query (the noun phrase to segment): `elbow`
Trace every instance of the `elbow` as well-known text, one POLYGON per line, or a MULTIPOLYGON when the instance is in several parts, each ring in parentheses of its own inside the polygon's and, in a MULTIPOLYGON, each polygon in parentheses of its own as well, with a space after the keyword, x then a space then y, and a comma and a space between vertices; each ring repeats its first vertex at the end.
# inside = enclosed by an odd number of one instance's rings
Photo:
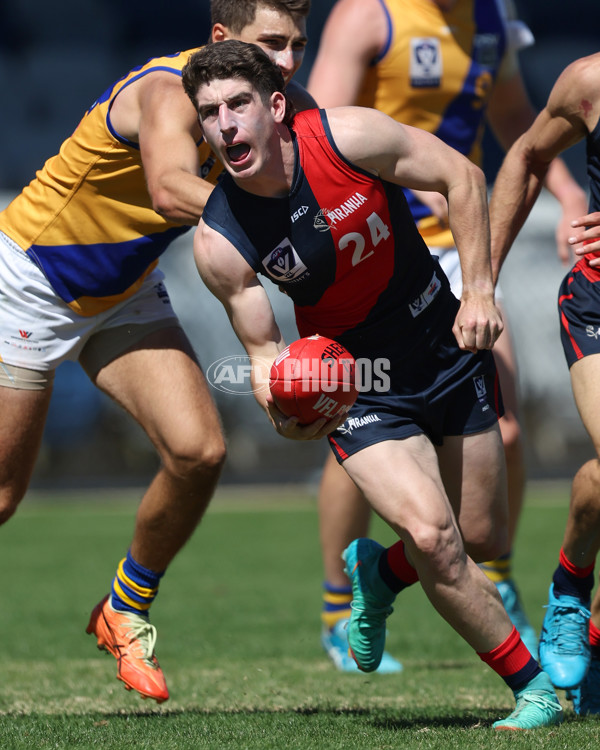
POLYGON ((169 190, 160 188, 151 192, 152 209, 167 221, 181 221, 181 211, 180 207, 172 194, 169 190))

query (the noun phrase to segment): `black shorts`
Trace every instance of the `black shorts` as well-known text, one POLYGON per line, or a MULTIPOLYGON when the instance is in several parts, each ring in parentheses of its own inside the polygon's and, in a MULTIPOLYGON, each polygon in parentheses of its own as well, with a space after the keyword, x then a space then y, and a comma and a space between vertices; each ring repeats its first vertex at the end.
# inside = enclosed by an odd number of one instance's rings
POLYGON ((493 425, 504 412, 496 368, 491 351, 481 351, 474 354, 460 350, 450 329, 442 341, 432 350, 425 352, 421 358, 391 363, 389 388, 383 393, 374 389, 365 392, 361 391, 344 424, 329 436, 330 445, 339 462, 368 446, 388 440, 396 440, 423 433, 436 445, 443 444, 444 437, 471 434, 483 431, 493 425))
POLYGON ((559 289, 558 305, 559 309, 561 340, 566 360, 569 368, 577 361, 588 355, 600 353, 600 274, 590 269, 584 257, 577 263, 564 279, 559 289))

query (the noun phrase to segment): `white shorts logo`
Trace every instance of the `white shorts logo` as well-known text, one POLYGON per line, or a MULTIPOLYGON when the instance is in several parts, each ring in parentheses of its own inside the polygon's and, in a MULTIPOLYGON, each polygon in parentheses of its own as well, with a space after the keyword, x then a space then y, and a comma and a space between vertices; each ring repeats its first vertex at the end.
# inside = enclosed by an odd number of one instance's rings
POLYGON ((408 306, 413 317, 416 317, 426 309, 437 295, 441 287, 440 281, 434 271, 432 278, 424 292, 412 301, 408 306))

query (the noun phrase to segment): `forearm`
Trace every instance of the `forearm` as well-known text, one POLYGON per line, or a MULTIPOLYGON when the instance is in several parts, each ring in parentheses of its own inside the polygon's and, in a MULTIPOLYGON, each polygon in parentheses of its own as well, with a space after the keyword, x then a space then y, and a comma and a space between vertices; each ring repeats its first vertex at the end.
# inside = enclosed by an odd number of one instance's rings
POLYGON ((518 150, 511 149, 504 162, 493 187, 490 204, 491 248, 491 258, 493 282, 497 283, 500 271, 513 242, 526 220, 541 190, 548 167, 539 163, 535 169, 518 150))
POLYGON ((189 225, 197 225, 214 186, 203 179, 183 170, 174 170, 162 176, 159 183, 150 187, 151 196, 154 210, 166 219, 172 222, 189 225))
POLYGON ((463 296, 482 295, 493 297, 493 288, 490 258, 490 243, 489 220, 486 189, 483 179, 468 182, 461 181, 448 192, 448 219, 460 258, 463 283, 463 296))

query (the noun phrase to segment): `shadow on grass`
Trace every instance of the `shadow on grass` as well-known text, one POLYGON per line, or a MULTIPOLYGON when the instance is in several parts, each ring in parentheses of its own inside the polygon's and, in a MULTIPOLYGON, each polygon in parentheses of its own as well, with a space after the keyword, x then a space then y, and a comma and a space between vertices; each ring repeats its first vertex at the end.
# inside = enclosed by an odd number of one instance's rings
MULTIPOLYGON (((492 723, 508 714, 506 707, 488 707, 479 711, 455 712, 441 712, 436 715, 434 711, 412 710, 405 710, 402 717, 400 709, 354 708, 332 708, 312 706, 300 706, 295 708, 242 707, 212 708, 193 707, 165 709, 105 711, 63 714, 63 718, 74 718, 90 720, 97 726, 102 726, 113 720, 129 721, 133 719, 160 721, 167 721, 183 717, 249 716, 247 717, 263 716, 286 715, 352 718, 363 718, 372 728, 391 731, 429 729, 470 729, 491 727, 492 723)), ((20 720, 35 719, 49 714, 33 712, 8 711, 0 713, 0 719, 5 718, 20 720)), ((566 715, 565 722, 570 722, 574 718, 566 715)))

